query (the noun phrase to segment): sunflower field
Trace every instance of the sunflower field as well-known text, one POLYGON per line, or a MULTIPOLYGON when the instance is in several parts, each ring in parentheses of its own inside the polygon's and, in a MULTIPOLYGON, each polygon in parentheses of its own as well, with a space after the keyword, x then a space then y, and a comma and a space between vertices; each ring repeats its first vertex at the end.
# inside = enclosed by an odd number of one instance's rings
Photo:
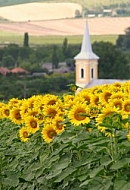
POLYGON ((0 105, 0 184, 0 190, 130 190, 130 82, 129 81, 122 83, 116 82, 116 83, 97 86, 90 88, 82 89, 79 93, 75 93, 77 86, 70 84, 71 92, 60 96, 51 94, 39 95, 35 95, 29 98, 20 100, 21 99, 13 98, 6 102, 1 102, 0 105))

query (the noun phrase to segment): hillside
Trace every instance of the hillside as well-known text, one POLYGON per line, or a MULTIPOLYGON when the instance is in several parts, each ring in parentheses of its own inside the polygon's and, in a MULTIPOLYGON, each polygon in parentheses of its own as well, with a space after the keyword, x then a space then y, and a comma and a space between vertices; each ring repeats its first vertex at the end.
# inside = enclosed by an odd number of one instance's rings
POLYGON ((83 6, 83 8, 85 7, 89 9, 89 8, 98 7, 102 8, 102 6, 106 6, 104 7, 109 6, 111 7, 116 6, 125 6, 125 4, 128 9, 128 4, 130 4, 130 1, 128 0, 5 0, 7 1, 3 0, 0 0, 0 6, 3 6, 14 5, 26 3, 39 2, 45 2, 47 3, 52 2, 50 3, 55 2, 71 2, 79 4, 83 6))
POLYGON ((45 20, 57 19, 74 18, 77 9, 80 13, 82 10, 82 9, 81 5, 74 3, 28 3, 26 4, 16 5, 12 6, 0 7, 0 17, 1 17, 8 20, 16 22, 34 21, 45 20))

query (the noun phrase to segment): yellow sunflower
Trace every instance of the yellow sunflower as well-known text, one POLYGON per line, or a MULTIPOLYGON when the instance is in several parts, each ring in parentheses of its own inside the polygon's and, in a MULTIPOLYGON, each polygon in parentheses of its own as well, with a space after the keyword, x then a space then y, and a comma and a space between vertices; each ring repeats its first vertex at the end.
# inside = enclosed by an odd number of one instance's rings
POLYGON ((98 115, 100 111, 98 107, 96 106, 89 106, 89 111, 88 111, 90 119, 91 118, 96 118, 98 115))
POLYGON ((44 106, 44 108, 43 112, 45 117, 47 117, 54 118, 57 114, 61 115, 59 114, 63 114, 62 113, 58 106, 56 105, 47 105, 49 106, 44 106))
POLYGON ((91 100, 92 94, 87 91, 82 91, 77 95, 79 98, 79 99, 84 101, 84 104, 85 102, 88 106, 89 105, 91 100))
POLYGON ((45 126, 44 126, 41 133, 42 134, 42 138, 43 138, 45 142, 50 143, 57 134, 57 133, 53 125, 49 125, 49 124, 45 126))
POLYGON ((112 93, 111 98, 112 99, 119 99, 124 100, 125 96, 126 95, 122 92, 114 92, 116 93, 112 93))
POLYGON ((100 101, 102 104, 103 105, 109 104, 108 103, 110 98, 112 94, 108 89, 108 91, 104 90, 100 95, 99 97, 100 101))
POLYGON ((9 118, 10 112, 10 110, 9 105, 5 104, 5 105, 1 107, 1 117, 4 118, 9 118))
POLYGON ((123 101, 120 99, 111 99, 110 104, 111 106, 117 108, 117 112, 118 110, 121 111, 123 107, 123 101))
POLYGON ((21 139, 21 141, 26 142, 29 140, 29 136, 30 134, 27 128, 26 127, 22 127, 19 131, 19 135, 21 139))
POLYGON ((23 119, 21 118, 20 109, 16 107, 15 107, 11 109, 9 118, 12 119, 10 120, 16 124, 18 124, 18 125, 23 123, 23 119))
POLYGON ((124 100, 123 105, 123 113, 126 114, 130 114, 130 100, 128 99, 129 100, 124 100))
POLYGON ((21 109, 20 113, 23 120, 24 120, 24 119, 28 112, 29 108, 28 102, 29 101, 25 100, 24 101, 20 108, 21 108, 21 109))
POLYGON ((9 107, 11 108, 20 106, 22 104, 22 100, 20 100, 17 98, 11 98, 8 103, 9 107))
POLYGON ((2 102, 0 102, 0 118, 3 118, 3 114, 2 111, 3 113, 2 107, 6 106, 8 105, 2 102))
POLYGON ((128 140, 130 141, 130 130, 127 135, 128 140))
POLYGON ((91 105, 93 106, 100 107, 101 106, 101 102, 99 100, 99 95, 92 95, 91 98, 91 105))
POLYGON ((25 124, 29 131, 29 132, 34 134, 34 133, 38 131, 40 127, 39 128, 39 124, 38 119, 32 116, 28 116, 26 117, 25 118, 25 124))
POLYGON ((79 103, 81 104, 78 103, 78 104, 73 105, 72 109, 70 110, 68 114, 68 118, 70 119, 71 123, 73 123, 75 125, 86 124, 90 122, 90 118, 88 116, 88 109, 86 104, 85 103, 83 104, 79 103))
POLYGON ((44 97, 44 104, 47 105, 55 105, 57 101, 60 101, 59 97, 55 95, 50 94, 46 94, 44 97))
POLYGON ((113 113, 118 112, 118 109, 109 105, 106 106, 108 107, 105 107, 102 109, 100 115, 99 113, 96 119, 95 117, 95 119, 97 123, 97 124, 101 124, 102 123, 104 118, 107 116, 111 116, 113 113))
POLYGON ((62 122, 64 122, 64 118, 57 115, 53 121, 52 119, 52 123, 54 126, 55 131, 56 129, 57 134, 62 133, 60 132, 64 131, 65 124, 62 122))

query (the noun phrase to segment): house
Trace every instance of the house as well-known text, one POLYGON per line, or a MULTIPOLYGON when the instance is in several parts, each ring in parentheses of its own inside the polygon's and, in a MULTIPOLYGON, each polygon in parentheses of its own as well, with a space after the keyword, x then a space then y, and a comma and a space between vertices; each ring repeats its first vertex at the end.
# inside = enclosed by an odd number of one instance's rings
POLYGON ((90 88, 96 85, 111 84, 115 82, 124 82, 127 80, 109 79, 98 79, 98 63, 99 57, 93 52, 91 43, 90 38, 88 26, 88 23, 86 22, 85 30, 83 38, 80 52, 74 57, 75 61, 75 66, 76 82, 75 80, 76 85, 82 88, 90 88))
POLYGON ((24 69, 23 69, 20 67, 16 67, 10 71, 15 74, 18 74, 22 73, 23 75, 23 73, 28 74, 28 71, 24 69))
POLYGON ((0 74, 4 75, 5 76, 9 73, 11 72, 8 68, 4 67, 0 67, 0 74))

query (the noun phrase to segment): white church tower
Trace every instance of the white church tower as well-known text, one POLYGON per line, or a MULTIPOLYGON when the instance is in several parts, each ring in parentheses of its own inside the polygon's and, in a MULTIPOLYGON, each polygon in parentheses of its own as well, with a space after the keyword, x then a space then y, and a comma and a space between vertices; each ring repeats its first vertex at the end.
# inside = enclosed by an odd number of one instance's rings
POLYGON ((90 39, 89 31, 88 27, 88 23, 86 21, 85 31, 82 42, 81 49, 80 53, 74 57, 75 61, 76 73, 76 85, 77 85, 83 88, 89 84, 93 79, 97 79, 98 77, 98 61, 99 57, 95 54, 93 53, 91 44, 90 39))

